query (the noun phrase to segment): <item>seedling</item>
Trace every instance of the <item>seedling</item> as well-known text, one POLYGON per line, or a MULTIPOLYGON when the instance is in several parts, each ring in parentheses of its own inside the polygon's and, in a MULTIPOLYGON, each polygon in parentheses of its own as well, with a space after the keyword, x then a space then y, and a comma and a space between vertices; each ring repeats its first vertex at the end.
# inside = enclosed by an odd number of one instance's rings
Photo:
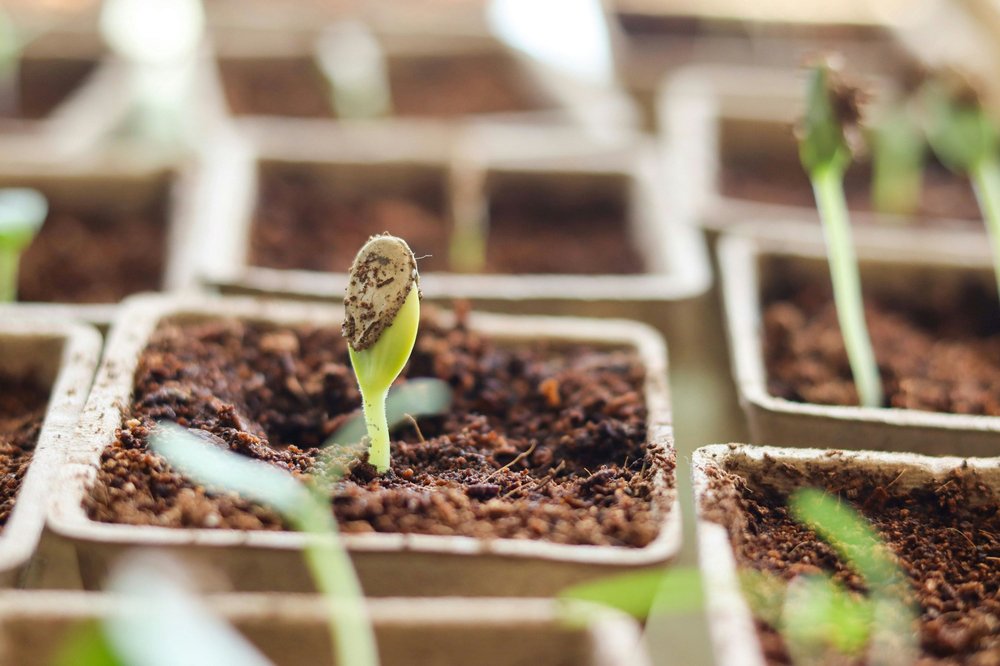
POLYGON ((48 205, 44 196, 36 190, 25 188, 0 189, 0 302, 12 302, 16 300, 18 275, 21 254, 30 244, 44 223, 48 210, 48 205))
POLYGON ((454 271, 462 273, 482 273, 486 263, 486 244, 489 231, 489 213, 486 186, 487 168, 476 155, 475 135, 465 134, 457 142, 451 158, 450 175, 451 211, 453 226, 449 251, 449 263, 454 271))
POLYGON ((330 86, 332 105, 338 118, 349 119, 375 118, 390 115, 392 102, 385 54, 375 35, 363 22, 355 20, 344 20, 331 25, 322 33, 318 45, 318 63, 330 86))
POLYGON ((871 133, 872 157, 872 198, 875 209, 884 213, 903 215, 913 215, 919 206, 923 184, 923 173, 926 157, 926 142, 921 124, 910 100, 905 99, 893 102, 883 109, 871 133))
MULTIPOLYGON (((452 390, 446 382, 432 378, 416 378, 391 388, 386 399, 386 408, 387 426, 390 433, 394 431, 400 426, 422 417, 444 415, 450 408, 452 400, 452 390)), ((323 449, 354 445, 362 441, 366 430, 365 420, 362 414, 350 419, 335 431, 323 444, 323 449)))
POLYGON ((0 115, 12 115, 17 112, 20 104, 19 99, 18 81, 19 71, 19 57, 22 48, 16 28, 7 13, 0 6, 0 115))
POLYGON ((239 664, 247 666, 270 666, 271 662, 231 626, 211 612, 196 595, 188 575, 173 559, 155 553, 131 554, 114 568, 108 581, 107 590, 123 602, 113 613, 97 622, 80 627, 59 651, 53 664, 57 666, 177 666, 196 664, 239 664))
MULTIPOLYGON (((753 614, 780 632, 797 666, 838 663, 835 657, 868 657, 870 664, 912 664, 916 653, 915 613, 906 600, 906 580, 888 550, 863 518, 825 493, 811 489, 801 489, 788 500, 792 515, 832 545, 844 562, 864 578, 868 591, 866 596, 848 590, 824 573, 799 576, 789 582, 769 572, 750 570, 740 572, 741 587, 753 614)), ((655 616, 676 616, 694 613, 704 608, 703 580, 697 568, 672 567, 610 577, 575 585, 563 591, 559 597, 566 602, 588 602, 616 608, 641 620, 649 620, 647 632, 655 616)), ((568 604, 566 610, 568 622, 587 618, 587 608, 568 604)))
POLYGON ((924 97, 928 113, 928 138, 935 153, 946 166, 957 173, 965 174, 972 180, 978 203, 986 224, 997 274, 998 290, 1000 290, 1000 151, 1000 131, 995 120, 986 110, 974 85, 960 74, 951 71, 925 84, 924 97))
POLYGON ((336 650, 336 663, 354 666, 378 666, 378 656, 376 644, 360 585, 348 554, 340 540, 337 525, 330 509, 328 488, 332 478, 316 478, 309 487, 281 468, 221 449, 176 425, 160 423, 150 439, 150 447, 182 473, 209 487, 237 493, 242 497, 268 505, 282 514, 296 529, 310 536, 305 548, 306 559, 318 587, 329 602, 331 638, 336 650))
POLYGON ((389 428, 386 415, 386 395, 405 365, 415 344, 420 315, 419 277, 415 257, 407 244, 401 239, 387 235, 373 236, 360 250, 350 270, 350 278, 346 293, 343 333, 348 342, 349 352, 361 393, 369 440, 369 461, 380 474, 388 471, 390 464, 389 428))
POLYGON ((858 267, 853 245, 843 184, 844 174, 852 159, 848 134, 854 131, 860 118, 858 103, 859 92, 840 81, 829 63, 824 61, 814 66, 810 73, 807 96, 807 109, 799 128, 799 149, 801 161, 811 180, 825 235, 835 304, 849 362, 862 407, 880 407, 884 402, 881 380, 865 321, 858 267))

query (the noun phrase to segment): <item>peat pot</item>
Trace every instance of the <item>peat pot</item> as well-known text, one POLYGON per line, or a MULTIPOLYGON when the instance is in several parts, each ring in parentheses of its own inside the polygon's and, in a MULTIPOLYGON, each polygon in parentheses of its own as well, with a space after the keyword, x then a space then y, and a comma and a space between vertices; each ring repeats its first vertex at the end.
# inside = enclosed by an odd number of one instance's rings
MULTIPOLYGON (((644 395, 648 418, 644 460, 649 460, 649 491, 648 520, 656 529, 643 547, 574 545, 537 540, 387 532, 345 533, 343 537, 367 594, 374 596, 545 596, 573 583, 618 572, 665 565, 678 549, 680 520, 674 485, 670 404, 667 390, 665 349, 660 337, 642 324, 621 321, 472 314, 467 321, 472 331, 486 333, 501 346, 515 345, 520 341, 543 341, 555 344, 580 343, 592 347, 634 351, 645 368, 644 395)), ((50 505, 51 530, 77 547, 85 587, 97 590, 113 559, 130 546, 157 547, 219 568, 238 591, 305 591, 313 588, 301 555, 307 536, 283 531, 189 528, 102 522, 92 519, 82 503, 94 485, 104 449, 114 442, 123 421, 121 406, 132 403, 133 381, 140 355, 161 320, 193 324, 228 319, 274 326, 304 324, 339 328, 343 310, 339 306, 234 298, 143 296, 126 301, 110 334, 103 363, 73 447, 67 454, 57 493, 50 505)))

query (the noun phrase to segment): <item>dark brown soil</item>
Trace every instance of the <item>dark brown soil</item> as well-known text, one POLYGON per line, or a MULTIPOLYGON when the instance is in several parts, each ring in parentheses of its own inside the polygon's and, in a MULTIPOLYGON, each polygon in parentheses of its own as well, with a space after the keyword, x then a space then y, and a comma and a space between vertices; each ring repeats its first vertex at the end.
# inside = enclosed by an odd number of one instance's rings
POLYGON ((39 119, 47 116, 85 81, 98 64, 96 60, 61 58, 32 58, 21 59, 18 85, 19 97, 16 116, 25 119, 39 119))
MULTIPOLYGON (((944 483, 905 491, 892 487, 901 470, 890 467, 881 472, 819 469, 798 470, 768 458, 759 474, 738 475, 713 468, 713 486, 719 494, 707 507, 710 518, 728 527, 739 566, 769 572, 790 580, 800 574, 827 571, 848 588, 863 593, 864 581, 812 532, 791 518, 786 508, 787 496, 776 488, 816 486, 853 505, 868 518, 897 557, 910 582, 910 592, 919 609, 921 666, 934 664, 988 666, 1000 664, 1000 507, 996 493, 968 469, 955 468, 944 483)), ((758 628, 769 664, 790 664, 781 636, 762 621, 758 628)))
MULTIPOLYGON (((783 168, 758 160, 746 160, 728 162, 722 173, 721 189, 724 196, 758 202, 815 208, 815 201, 809 180, 802 169, 793 167, 783 168)), ((939 218, 976 221, 978 225, 982 219, 971 185, 966 178, 954 174, 939 164, 931 163, 925 171, 922 196, 918 212, 919 218, 939 218)), ((850 210, 871 211, 870 172, 861 165, 849 171, 845 180, 845 192, 850 210)))
MULTIPOLYGON (((386 232, 403 237, 412 248, 423 272, 449 270, 449 221, 445 212, 443 183, 438 187, 412 187, 410 192, 383 196, 338 194, 321 175, 307 169, 284 168, 264 171, 251 234, 250 265, 271 268, 343 272, 349 269, 358 248, 373 234, 386 232)), ((531 183, 518 180, 516 187, 503 186, 490 193, 490 226, 487 241, 486 272, 509 274, 623 274, 644 272, 644 262, 628 235, 628 211, 625 193, 605 191, 558 193, 544 181, 531 183)))
POLYGON ((0 377, 0 527, 5 526, 13 510, 17 495, 29 466, 45 414, 49 395, 48 390, 29 377, 0 377))
MULTIPOLYGON (((646 411, 642 397, 643 369, 632 351, 600 351, 577 346, 557 349, 539 342, 508 350, 463 327, 442 328, 426 317, 405 376, 437 376, 455 388, 455 402, 449 415, 419 420, 422 438, 410 427, 392 444, 392 471, 379 478, 367 463, 355 463, 347 477, 332 489, 333 509, 345 532, 395 532, 541 539, 562 543, 642 547, 656 537, 668 500, 654 485, 655 469, 673 469, 673 453, 646 445, 646 411)), ((200 324, 162 324, 143 356, 135 379, 136 395, 117 438, 104 452, 97 482, 84 504, 91 517, 102 521, 182 527, 283 529, 282 521, 271 511, 228 496, 212 495, 175 474, 161 459, 145 450, 152 423, 163 418, 194 429, 220 446, 306 475, 317 460, 317 446, 359 408, 359 397, 339 328, 271 328, 234 321, 212 321, 200 324)))
MULTIPOLYGON (((952 413, 1000 415, 1000 314, 995 293, 971 282, 956 293, 929 294, 920 307, 866 294, 865 301, 867 322, 886 395, 886 406, 952 413)), ((838 405, 852 405, 858 402, 828 283, 793 283, 782 293, 765 298, 764 327, 764 350, 770 394, 794 401, 838 405)))
POLYGON ((516 274, 631 274, 645 272, 644 261, 628 234, 628 207, 625 195, 599 191, 590 193, 575 191, 570 195, 558 196, 543 182, 532 184, 520 181, 516 187, 497 190, 491 193, 490 208, 490 226, 487 247, 487 267, 490 272, 516 274))
MULTIPOLYGON (((548 103, 539 99, 524 79, 523 75, 509 59, 489 54, 455 57, 417 57, 392 60, 389 69, 389 83, 393 102, 393 115, 404 116, 454 117, 464 115, 521 111, 548 107, 548 103)), ((262 115, 296 117, 330 117, 334 115, 327 81, 314 60, 306 57, 258 59, 224 59, 219 61, 220 74, 229 109, 237 115, 262 115)))
POLYGON ((50 212, 40 232, 23 256, 19 276, 19 300, 26 301, 85 303, 116 303, 129 294, 160 289, 166 254, 169 183, 165 181, 150 201, 141 207, 123 206, 109 198, 98 210, 80 208, 54 198, 50 200, 50 212))
POLYGON ((448 224, 444 218, 443 191, 426 189, 396 196, 377 197, 370 194, 336 195, 315 173, 302 169, 274 171, 263 174, 251 234, 250 264, 267 268, 344 272, 349 269, 358 250, 371 235, 386 232, 405 238, 418 259, 420 271, 445 270, 448 256, 447 243, 448 224))

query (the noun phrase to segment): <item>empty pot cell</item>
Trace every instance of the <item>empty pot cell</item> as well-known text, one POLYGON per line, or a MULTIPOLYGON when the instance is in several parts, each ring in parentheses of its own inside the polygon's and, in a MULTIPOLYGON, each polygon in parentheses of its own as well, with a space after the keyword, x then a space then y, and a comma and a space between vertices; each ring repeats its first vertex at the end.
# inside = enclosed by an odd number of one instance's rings
POLYGON ((421 271, 443 270, 447 261, 447 228, 444 199, 445 173, 440 167, 408 164, 315 164, 263 162, 258 171, 259 192, 252 223, 249 264, 265 268, 347 272, 358 249, 371 235, 387 231, 406 239, 417 257, 421 271))
MULTIPOLYGON (((785 123, 730 119, 721 120, 719 147, 720 181, 718 185, 723 196, 736 199, 813 208, 815 203, 810 181, 799 160, 792 126, 785 123)), ((930 157, 924 170, 921 197, 917 211, 921 217, 978 220, 982 217, 971 186, 967 178, 955 174, 930 157)), ((868 211, 873 209, 871 197, 871 162, 853 163, 845 177, 845 194, 851 210, 868 211)))
POLYGON ((631 181, 626 176, 607 174, 516 173, 495 171, 488 178, 489 214, 489 231, 487 243, 487 271, 514 274, 632 274, 645 272, 644 261, 630 233, 630 207, 631 181))
MULTIPOLYGON (((924 266, 921 271, 904 271, 889 263, 862 268, 867 322, 886 393, 887 406, 950 413, 1000 415, 1000 313, 991 271, 924 266)), ((764 347, 769 393, 794 401, 838 405, 857 405, 857 396, 835 312, 827 266, 824 261, 767 257, 761 259, 764 347)))
MULTIPOLYGON (((419 419, 419 431, 408 425, 394 438, 391 470, 380 478, 365 461, 350 462, 345 477, 332 488, 333 509, 345 533, 392 532, 531 539, 560 543, 642 548, 655 540, 670 504, 658 481, 674 464, 672 450, 648 442, 643 363, 634 349, 552 341, 501 343, 468 328, 463 321, 445 326, 428 312, 404 377, 438 377, 454 387, 454 404, 446 415, 419 419)), ((104 450, 96 483, 84 501, 91 520, 188 528, 283 529, 282 520, 274 512, 228 495, 213 495, 166 468, 144 448, 155 420, 174 420, 234 451, 308 475, 324 440, 358 410, 360 399, 339 326, 280 326, 228 319, 162 321, 138 363, 132 401, 117 440, 104 450)))
POLYGON ((146 180, 92 177, 19 181, 15 185, 36 187, 49 199, 49 214, 40 232, 22 257, 19 278, 19 298, 23 301, 78 303, 113 303, 130 294, 160 289, 164 270, 170 201, 171 177, 164 175, 146 180))
MULTIPOLYGON (((389 80, 394 116, 450 117, 464 115, 523 111, 553 107, 535 87, 523 67, 506 54, 485 52, 454 55, 402 55, 389 57, 389 80)), ((219 60, 219 70, 229 108, 233 114, 296 117, 330 117, 334 115, 330 86, 314 57, 300 56, 258 58, 223 58, 219 60)))

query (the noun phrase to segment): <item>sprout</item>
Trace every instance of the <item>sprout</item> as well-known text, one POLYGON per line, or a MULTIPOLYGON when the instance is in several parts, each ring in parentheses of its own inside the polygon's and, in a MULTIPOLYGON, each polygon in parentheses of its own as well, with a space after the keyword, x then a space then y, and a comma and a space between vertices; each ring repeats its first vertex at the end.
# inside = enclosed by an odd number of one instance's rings
POLYGON ((453 271, 465 273, 481 273, 486 265, 486 245, 489 229, 489 213, 486 194, 486 168, 474 153, 474 143, 471 136, 466 133, 457 143, 451 159, 450 172, 451 210, 453 227, 449 251, 449 261, 453 271))
POLYGON ((972 180, 977 199, 985 221, 992 248, 999 293, 1000 289, 1000 154, 998 150, 1000 135, 996 124, 983 107, 976 89, 969 80, 952 71, 924 84, 924 98, 928 112, 928 138, 932 148, 940 160, 951 170, 968 175, 972 180))
POLYGON ((11 302, 17 299, 17 284, 20 256, 37 234, 47 216, 48 206, 45 197, 36 190, 25 188, 0 189, 0 302, 11 302))
POLYGON ((379 663, 376 641, 364 601, 364 597, 350 558, 339 537, 337 526, 328 503, 329 486, 335 479, 318 477, 314 486, 304 485, 290 473, 275 466, 224 450, 174 424, 159 423, 150 439, 150 449, 163 456, 171 465, 201 484, 237 493, 248 499, 266 504, 282 514, 295 528, 313 537, 306 542, 305 556, 316 584, 328 602, 331 639, 337 653, 335 663, 356 666, 375 666, 379 663))
POLYGON ((7 13, 0 6, 0 115, 13 115, 17 113, 20 104, 18 87, 19 65, 19 59, 22 46, 16 27, 7 13))
POLYGON ((811 180, 826 239, 835 304, 849 362, 862 406, 877 407, 883 405, 883 390, 870 339, 865 322, 857 260, 854 253, 843 185, 844 174, 852 157, 847 134, 854 130, 859 119, 858 91, 839 82, 828 62, 821 62, 812 68, 808 89, 806 114, 800 126, 799 147, 801 161, 811 180))
POLYGON ((926 145, 922 129, 911 104, 901 100, 885 109, 871 135, 873 161, 872 184, 872 198, 876 210, 884 213, 911 215, 918 210, 923 182, 923 171, 926 154, 926 145))
POLYGON ((376 37, 363 22, 355 20, 344 20, 329 26, 322 34, 318 43, 318 59, 319 65, 330 86, 334 111, 338 117, 347 119, 372 118, 389 115, 391 111, 391 95, 385 55, 376 37))
POLYGON ((344 337, 348 340, 349 352, 361 393, 369 439, 369 461, 380 474, 386 472, 390 465, 389 434, 385 404, 388 390, 403 369, 413 349, 419 324, 419 302, 420 296, 416 260, 408 245, 401 239, 388 235, 374 236, 361 248, 351 268, 345 301, 344 337))

